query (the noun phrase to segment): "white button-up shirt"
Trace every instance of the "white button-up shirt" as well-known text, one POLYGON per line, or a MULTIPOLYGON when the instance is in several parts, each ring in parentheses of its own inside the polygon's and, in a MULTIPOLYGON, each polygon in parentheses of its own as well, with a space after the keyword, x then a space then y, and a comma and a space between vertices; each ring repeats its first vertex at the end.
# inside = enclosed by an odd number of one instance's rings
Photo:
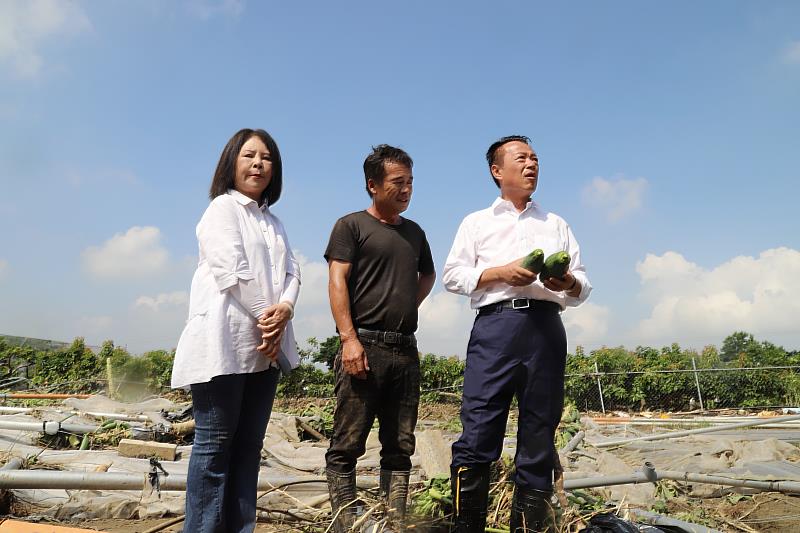
MULTIPOLYGON (((271 213, 266 205, 259 207, 255 201, 235 190, 230 190, 212 201, 199 222, 196 231, 199 244, 199 264, 192 280, 188 320, 177 346, 172 375, 172 387, 176 388, 210 381, 214 376, 265 371, 273 362, 256 349, 262 342, 261 331, 250 311, 234 298, 229 289, 242 280, 252 280, 269 305, 284 301, 296 302, 300 277, 299 265, 292 252, 284 229, 278 218, 271 213)), ((286 371, 298 364, 299 360, 292 324, 288 321, 279 354, 280 366, 286 371)))
POLYGON ((442 279, 447 291, 470 296, 472 309, 514 298, 528 298, 556 302, 564 309, 568 306, 578 306, 587 299, 592 289, 581 260, 579 246, 567 223, 556 214, 544 211, 536 202, 530 201, 522 212, 518 212, 510 201, 498 197, 489 208, 472 213, 462 221, 445 264, 442 279), (576 297, 570 297, 564 291, 555 292, 545 288, 538 279, 530 285, 518 287, 499 282, 477 289, 478 282, 483 271, 489 268, 505 265, 530 253, 537 248, 541 248, 546 256, 559 251, 567 251, 571 257, 569 269, 581 285, 581 293, 576 297))

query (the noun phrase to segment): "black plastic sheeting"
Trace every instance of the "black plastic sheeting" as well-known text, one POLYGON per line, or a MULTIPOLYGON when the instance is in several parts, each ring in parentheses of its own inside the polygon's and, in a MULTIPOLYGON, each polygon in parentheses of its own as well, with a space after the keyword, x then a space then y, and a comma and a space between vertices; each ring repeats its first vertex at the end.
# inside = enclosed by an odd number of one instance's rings
POLYGON ((604 513, 595 515, 589 520, 589 525, 578 533, 691 533, 689 530, 675 526, 667 526, 663 525, 657 526, 638 524, 624 520, 611 513, 604 513))

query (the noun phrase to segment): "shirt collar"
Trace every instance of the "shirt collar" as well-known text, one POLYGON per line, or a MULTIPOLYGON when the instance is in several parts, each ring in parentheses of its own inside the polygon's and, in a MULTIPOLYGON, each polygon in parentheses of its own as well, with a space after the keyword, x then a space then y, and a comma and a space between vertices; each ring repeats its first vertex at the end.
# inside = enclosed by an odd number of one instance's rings
MULTIPOLYGON (((234 189, 229 189, 228 194, 238 201, 241 205, 246 206, 253 204, 257 208, 259 208, 258 204, 256 201, 234 189)), ((260 208, 263 212, 268 212, 268 207, 266 201, 260 208)))
POLYGON ((522 212, 518 212, 511 201, 503 199, 502 197, 497 197, 492 205, 495 214, 500 214, 505 212, 509 212, 518 215, 524 215, 528 210, 534 211, 539 209, 539 205, 531 199, 527 204, 525 208, 522 212))

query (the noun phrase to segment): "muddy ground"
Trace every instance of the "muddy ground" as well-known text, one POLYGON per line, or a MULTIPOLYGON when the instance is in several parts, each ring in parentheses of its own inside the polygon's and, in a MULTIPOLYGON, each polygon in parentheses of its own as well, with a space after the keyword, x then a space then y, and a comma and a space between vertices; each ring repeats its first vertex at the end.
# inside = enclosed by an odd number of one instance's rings
MULTIPOLYGON (((668 501, 665 513, 674 518, 704 525, 728 532, 758 532, 771 533, 800 531, 800 497, 776 493, 760 493, 748 496, 733 495, 723 498, 697 500, 679 496, 668 501)), ((58 525, 83 528, 112 533, 143 533, 149 530, 170 533, 182 531, 182 523, 166 526, 172 519, 168 517, 159 519, 130 520, 116 519, 101 519, 75 523, 62 523, 58 525)), ((421 403, 419 417, 420 423, 426 425, 457 426, 459 403, 446 401, 442 403, 421 403)), ((323 522, 313 525, 305 524, 299 527, 291 522, 281 523, 259 520, 256 531, 262 533, 292 532, 323 533, 329 524, 323 522)), ((305 399, 277 399, 275 406, 275 411, 301 413, 311 405, 324 406, 325 400, 305 399)), ((575 533, 579 528, 574 524, 569 533, 575 533)), ((18 521, 24 517, 15 517, 18 521)), ((570 515, 575 516, 575 510, 570 515)))

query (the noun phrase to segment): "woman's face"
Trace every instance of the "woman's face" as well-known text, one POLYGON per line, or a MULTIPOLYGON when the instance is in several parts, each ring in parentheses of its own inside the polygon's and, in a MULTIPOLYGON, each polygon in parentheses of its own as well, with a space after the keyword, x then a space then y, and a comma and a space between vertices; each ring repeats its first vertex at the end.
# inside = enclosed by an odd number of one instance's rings
POLYGON ((260 201, 263 193, 271 181, 272 173, 272 164, 269 151, 263 141, 257 136, 252 136, 244 143, 237 157, 234 184, 236 190, 254 200, 260 201))

